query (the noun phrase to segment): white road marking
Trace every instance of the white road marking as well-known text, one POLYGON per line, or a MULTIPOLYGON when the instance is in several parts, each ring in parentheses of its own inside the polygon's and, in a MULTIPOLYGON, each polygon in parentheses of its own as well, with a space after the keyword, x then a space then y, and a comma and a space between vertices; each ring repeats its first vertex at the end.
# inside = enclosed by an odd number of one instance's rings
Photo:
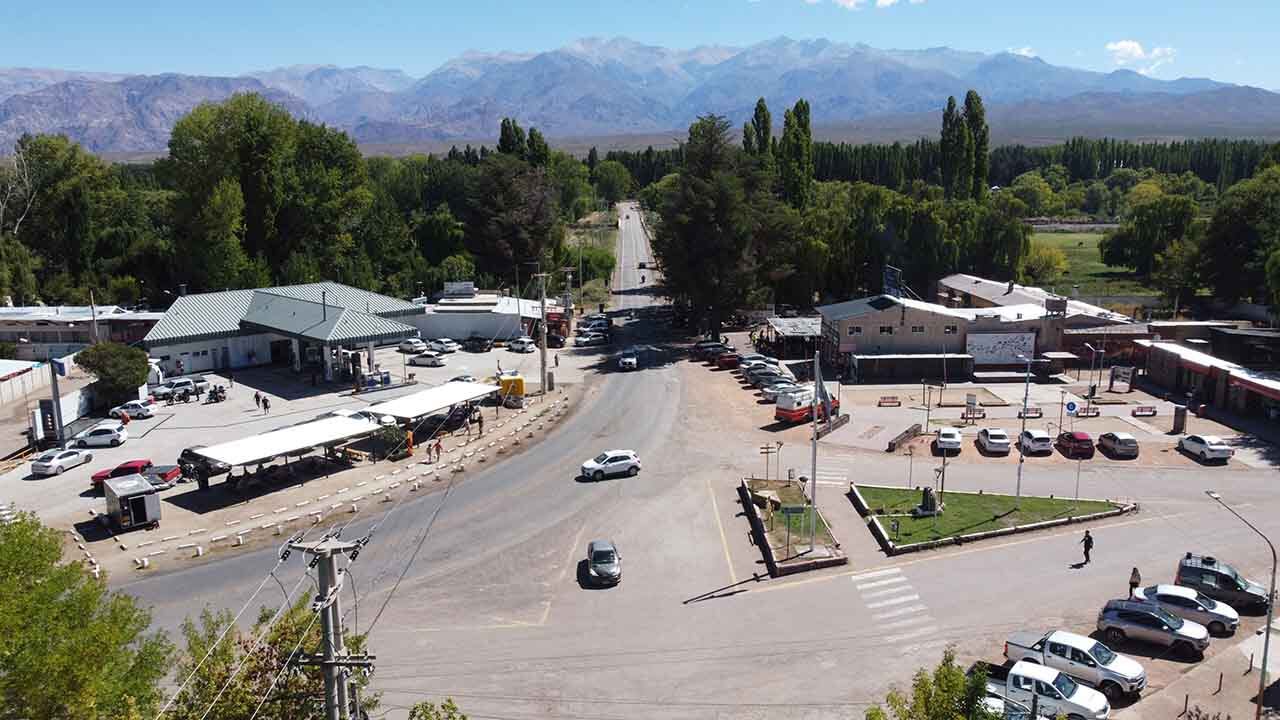
POLYGON ((879 577, 883 577, 900 573, 901 569, 896 567, 879 570, 849 576, 851 580, 856 583, 861 581, 879 577))
POLYGON ((860 591, 882 586, 908 582, 908 579, 904 576, 895 577, 883 580, 879 580, 867 583, 858 584, 856 587, 860 591))
POLYGON ((876 609, 893 605, 901 604, 919 600, 919 594, 913 594, 867 604, 867 608, 872 609, 876 609))
POLYGON ((891 643, 895 643, 922 637, 931 633, 937 632, 936 626, 931 625, 897 635, 886 637, 884 642, 891 643))
POLYGON ((874 619, 886 619, 908 615, 912 613, 924 611, 927 609, 925 605, 919 604, 874 615, 874 619))
POLYGON ((932 622, 933 618, 928 615, 918 615, 920 616, 910 617, 900 620, 878 624, 878 629, 889 630, 925 622, 932 622))
MULTIPOLYGON (((893 587, 872 592, 864 592, 862 595, 864 601, 906 592, 913 592, 913 588, 909 585, 900 585, 902 586, 893 587)), ((913 598, 919 597, 912 595, 913 598)))

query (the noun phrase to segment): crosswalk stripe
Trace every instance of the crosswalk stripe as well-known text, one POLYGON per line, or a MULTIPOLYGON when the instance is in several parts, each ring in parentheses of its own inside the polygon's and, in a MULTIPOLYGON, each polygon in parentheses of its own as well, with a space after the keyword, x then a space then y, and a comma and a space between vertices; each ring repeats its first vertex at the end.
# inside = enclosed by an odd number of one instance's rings
POLYGON ((897 574, 901 573, 901 568, 894 567, 885 569, 868 572, 850 576, 851 580, 856 583, 863 580, 868 580, 874 578, 897 574))
POLYGON ((892 636, 886 637, 884 642, 895 643, 913 639, 924 636, 937 631, 936 626, 931 625, 920 628, 904 633, 892 636))
POLYGON ((920 616, 909 617, 899 620, 878 624, 878 629, 886 630, 890 630, 924 622, 932 622, 933 618, 928 615, 918 615, 920 616))
POLYGON ((901 608, 874 615, 874 619, 888 619, 908 615, 915 612, 920 612, 926 610, 926 606, 922 604, 917 604, 905 608, 901 608))
POLYGON ((878 580, 871 582, 859 584, 856 586, 859 591, 887 585, 907 582, 908 580, 904 575, 883 580, 878 580))
POLYGON ((911 654, 944 647, 950 643, 950 639, 942 638, 919 643, 900 645, 897 650, 899 654, 911 654))
POLYGON ((891 596, 897 594, 913 592, 913 588, 909 585, 901 585, 871 592, 863 592, 862 596, 864 600, 870 600, 882 597, 891 596))
POLYGON ((906 603, 919 600, 919 594, 907 595, 867 604, 868 609, 876 609, 893 605, 906 603))

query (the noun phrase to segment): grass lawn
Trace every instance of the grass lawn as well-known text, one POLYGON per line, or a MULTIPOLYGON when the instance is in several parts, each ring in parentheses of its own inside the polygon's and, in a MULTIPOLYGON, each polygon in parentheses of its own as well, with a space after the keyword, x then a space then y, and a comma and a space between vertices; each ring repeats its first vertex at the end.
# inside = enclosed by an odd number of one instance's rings
MULTIPOLYGON (((791 555, 785 548, 788 535, 788 524, 790 524, 790 537, 793 548, 802 544, 807 548, 810 531, 809 522, 809 513, 794 515, 786 515, 776 510, 771 516, 766 510, 763 519, 770 542, 780 560, 791 555)), ((807 499, 797 483, 782 481, 750 480, 747 487, 755 491, 772 490, 778 494, 779 499, 784 506, 801 506, 807 504, 807 499)), ((816 540, 819 544, 834 545, 833 540, 820 513, 816 516, 817 528, 816 540)))
POLYGON ((1081 296, 1130 295, 1159 295, 1156 289, 1143 285, 1137 275, 1126 268, 1102 264, 1097 246, 1102 237, 1101 233, 1065 233, 1037 232, 1032 235, 1033 242, 1041 242, 1061 249, 1067 257, 1068 269, 1055 289, 1060 293, 1069 295, 1073 284, 1079 284, 1081 296))
POLYGON ((858 486, 859 492, 896 544, 914 543, 1067 517, 1111 510, 1116 506, 1103 502, 1082 500, 1077 504, 1070 498, 1052 498, 1023 496, 1020 509, 1014 510, 1015 499, 1012 495, 953 493, 943 495, 944 513, 936 518, 883 517, 900 513, 907 513, 920 502, 922 492, 915 490, 858 486), (899 534, 895 537, 890 526, 892 518, 900 522, 899 534))

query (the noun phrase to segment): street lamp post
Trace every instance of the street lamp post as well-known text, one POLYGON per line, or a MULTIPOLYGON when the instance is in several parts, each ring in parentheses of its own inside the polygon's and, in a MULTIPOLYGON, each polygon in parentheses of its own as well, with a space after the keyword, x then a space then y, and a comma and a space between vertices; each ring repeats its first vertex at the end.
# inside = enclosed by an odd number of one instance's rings
POLYGON ((1272 628, 1274 605, 1276 590, 1277 556, 1275 546, 1265 534, 1226 503, 1217 492, 1210 490, 1205 490, 1206 495, 1221 505, 1262 538, 1267 544, 1271 552, 1273 560, 1267 607, 1267 617, 1264 632, 1264 644, 1255 718, 1261 720, 1265 692, 1267 684, 1269 649, 1269 644, 1272 628))
POLYGON ((1017 359, 1026 361, 1024 380, 1024 397, 1021 414, 1021 429, 1018 440, 1019 452, 1019 459, 1017 471, 1015 509, 1020 508, 1021 487, 1025 457, 1025 449, 1023 440, 1026 429, 1028 403, 1029 399, 1029 381, 1032 361, 1030 357, 1019 354, 1017 359))

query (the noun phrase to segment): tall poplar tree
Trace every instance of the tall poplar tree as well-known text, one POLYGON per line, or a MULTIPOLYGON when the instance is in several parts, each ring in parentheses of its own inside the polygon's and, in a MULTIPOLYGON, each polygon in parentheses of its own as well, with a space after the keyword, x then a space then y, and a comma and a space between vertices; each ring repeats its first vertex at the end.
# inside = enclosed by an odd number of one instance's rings
POLYGON ((783 134, 779 147, 779 163, 783 197, 792 206, 799 209, 806 207, 811 199, 814 174, 814 163, 810 124, 810 110, 807 101, 802 99, 797 101, 794 107, 785 112, 783 134))
POLYGON ((964 118, 972 140, 973 168, 971 197, 976 200, 985 199, 989 186, 988 178, 990 165, 989 150, 989 130, 986 119, 984 106, 980 95, 974 90, 969 90, 965 99, 964 118))

